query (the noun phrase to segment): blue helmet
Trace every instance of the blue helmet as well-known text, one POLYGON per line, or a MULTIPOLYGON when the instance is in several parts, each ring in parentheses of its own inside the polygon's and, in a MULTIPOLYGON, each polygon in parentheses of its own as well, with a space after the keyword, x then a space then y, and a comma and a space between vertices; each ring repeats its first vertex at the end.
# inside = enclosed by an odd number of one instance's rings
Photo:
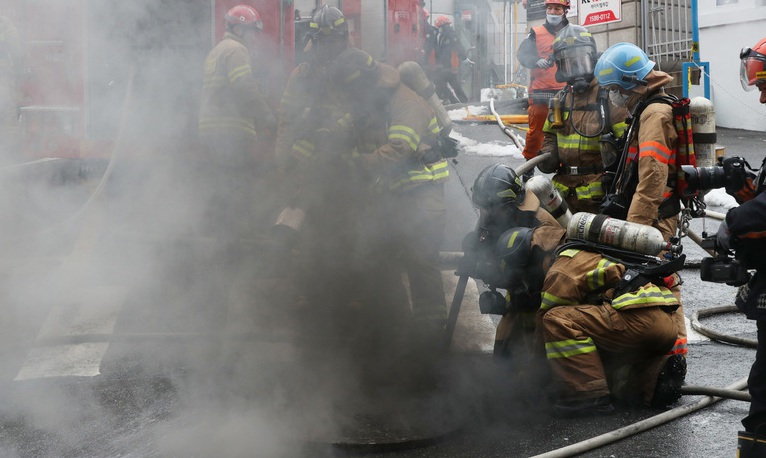
POLYGON ((600 86, 618 85, 627 90, 634 89, 646 76, 653 68, 655 63, 649 59, 644 51, 634 44, 624 43, 618 43, 608 48, 600 57, 595 67, 595 74, 600 86))

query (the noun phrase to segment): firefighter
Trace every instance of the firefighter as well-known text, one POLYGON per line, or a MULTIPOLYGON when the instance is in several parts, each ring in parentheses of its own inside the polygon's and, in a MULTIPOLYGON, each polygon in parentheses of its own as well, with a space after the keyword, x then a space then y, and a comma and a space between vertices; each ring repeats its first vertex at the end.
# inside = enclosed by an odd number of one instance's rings
MULTIPOLYGON (((766 316, 761 305, 766 301, 766 266, 762 254, 765 248, 766 222, 766 160, 764 160, 753 182, 753 197, 728 211, 725 220, 721 225, 717 234, 718 245, 726 252, 730 248, 734 249, 736 258, 748 269, 755 269, 755 274, 746 285, 740 287, 734 304, 750 319, 756 320, 757 328, 757 347, 755 359, 748 376, 748 387, 752 398, 748 416, 741 420, 746 432, 739 432, 738 457, 745 458, 764 456, 753 439, 766 431, 766 316)), ((740 77, 744 89, 749 91, 756 87, 760 93, 760 103, 766 104, 766 36, 752 47, 743 49, 740 54, 741 66, 740 77)), ((737 197, 736 193, 729 193, 737 197)))
POLYGON ((388 289, 401 282, 401 270, 405 271, 409 280, 415 338, 428 348, 441 349, 447 312, 439 260, 439 250, 442 242, 445 218, 444 183, 449 175, 448 163, 435 146, 441 130, 436 118, 427 102, 400 81, 399 73, 395 68, 377 61, 361 50, 349 48, 336 59, 331 77, 342 94, 345 105, 353 118, 353 130, 358 156, 354 162, 355 169, 365 182, 372 183, 378 195, 375 200, 380 215, 368 221, 366 246, 370 246, 376 261, 371 263, 390 266, 385 268, 376 267, 387 280, 377 283, 381 295, 388 295, 388 289))
POLYGON ((442 100, 448 100, 452 103, 465 103, 469 100, 463 89, 459 76, 460 62, 466 59, 466 53, 453 26, 451 20, 446 16, 439 16, 434 24, 438 31, 438 35, 436 40, 435 59, 436 66, 434 78, 437 93, 442 100))
POLYGON ((535 195, 526 191, 521 180, 514 170, 503 164, 493 164, 481 171, 472 188, 472 201, 481 213, 477 231, 469 233, 464 240, 465 266, 469 275, 482 281, 489 286, 489 291, 482 294, 480 301, 482 312, 502 315, 496 331, 495 344, 493 354, 499 358, 512 358, 515 367, 524 367, 531 371, 534 365, 527 364, 540 353, 535 350, 535 315, 540 305, 540 296, 545 273, 552 262, 554 249, 563 241, 566 230, 543 208, 535 195), (507 293, 503 299, 495 289, 504 289, 507 293))
POLYGON ((555 173, 551 181, 565 200, 573 213, 582 212, 597 213, 605 194, 602 182, 605 176, 600 143, 602 135, 609 135, 613 138, 620 138, 627 127, 626 121, 629 115, 626 108, 616 106, 609 101, 607 90, 601 89, 593 73, 598 57, 595 41, 585 27, 569 24, 558 33, 553 44, 554 59, 556 63, 556 80, 568 85, 554 97, 554 104, 543 127, 544 137, 541 153, 550 153, 549 159, 537 167, 544 173, 555 173))
POLYGON ((19 77, 21 73, 21 53, 18 32, 12 21, 6 16, 0 15, 0 159, 3 163, 16 161, 20 158, 19 143, 19 119, 18 115, 21 93, 19 86, 19 77))
POLYGON ((546 356, 552 372, 554 393, 553 409, 559 416, 568 417, 609 414, 613 412, 612 394, 629 404, 638 403, 663 408, 680 398, 681 372, 663 372, 667 352, 674 346, 677 335, 676 312, 680 302, 661 278, 646 278, 638 282, 622 280, 627 267, 618 259, 578 248, 568 248, 565 244, 546 275, 538 321, 544 337, 546 356), (629 376, 611 380, 607 376, 609 367, 629 367, 629 376))
MULTIPOLYGON (((226 31, 222 39, 209 53, 205 61, 198 128, 199 138, 207 152, 206 165, 200 178, 209 180, 210 197, 208 220, 214 232, 230 241, 252 232, 252 222, 262 223, 266 215, 253 215, 250 206, 254 194, 267 195, 266 190, 257 188, 272 174, 273 152, 255 149, 259 135, 266 137, 276 134, 276 120, 257 81, 253 76, 250 51, 264 26, 257 11, 250 6, 239 5, 230 9, 224 16, 226 31)), ((265 203, 259 211, 267 211, 265 203)))
POLYGON ((429 79, 434 80, 435 64, 435 53, 438 41, 438 29, 429 22, 430 12, 423 6, 420 24, 420 38, 422 42, 418 55, 418 62, 425 72, 429 79))
MULTIPOLYGON (((543 128, 548 112, 549 100, 566 85, 562 82, 558 82, 555 78, 556 69, 554 65, 552 45, 556 35, 560 30, 569 24, 566 15, 570 7, 570 0, 545 0, 546 14, 546 22, 539 26, 533 27, 526 38, 521 43, 518 50, 518 59, 522 66, 530 69, 529 100, 528 116, 529 128, 524 149, 522 153, 525 159, 529 160, 537 156, 542 146, 543 140, 543 128)), ((532 168, 525 178, 529 177, 534 173, 532 168)))
POLYGON ((310 23, 309 40, 306 45, 306 51, 309 56, 308 61, 300 64, 291 73, 278 110, 279 123, 276 144, 276 153, 279 166, 284 172, 296 154, 300 156, 300 147, 295 144, 304 141, 310 142, 311 132, 309 125, 322 116, 317 114, 325 102, 322 98, 326 93, 327 78, 325 74, 326 69, 340 53, 349 47, 350 40, 348 23, 340 9, 324 5, 315 14, 310 23))
POLYGON ((351 157, 355 144, 350 127, 352 120, 328 74, 333 69, 338 56, 350 47, 348 23, 339 9, 325 5, 318 10, 312 18, 306 51, 309 59, 293 69, 280 104, 277 142, 277 158, 287 207, 284 213, 296 208, 305 216, 298 231, 286 239, 283 234, 273 232, 285 249, 284 257, 293 257, 290 252, 294 252, 294 267, 289 269, 299 292, 298 305, 310 319, 314 328, 323 332, 353 321, 348 315, 358 311, 363 287, 361 268, 355 260, 360 221, 365 221, 363 210, 367 188, 360 183, 351 167, 351 157))
MULTIPOLYGON (((680 210, 680 198, 677 186, 678 159, 682 152, 694 154, 685 149, 680 151, 679 134, 675 125, 672 105, 660 101, 667 99, 663 88, 674 79, 667 73, 653 69, 654 64, 638 46, 628 43, 618 43, 607 49, 600 57, 595 68, 595 74, 600 86, 609 89, 609 99, 617 106, 624 106, 629 110, 633 125, 629 130, 632 134, 630 138, 626 138, 629 156, 618 159, 624 162, 620 176, 615 177, 614 193, 606 197, 600 211, 608 215, 631 222, 652 226, 660 230, 666 242, 676 234, 680 210)), ((668 364, 673 366, 678 363, 674 355, 681 355, 685 366, 685 356, 688 352, 683 307, 679 304, 679 311, 674 315, 678 321, 678 339, 668 355, 668 364)), ((680 282, 671 288, 681 304, 680 282)))

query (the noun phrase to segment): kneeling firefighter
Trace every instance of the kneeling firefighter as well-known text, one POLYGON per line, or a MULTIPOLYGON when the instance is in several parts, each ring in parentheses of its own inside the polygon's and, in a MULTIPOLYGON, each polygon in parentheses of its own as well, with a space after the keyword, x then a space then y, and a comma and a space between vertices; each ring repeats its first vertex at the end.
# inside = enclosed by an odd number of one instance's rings
POLYGON ((465 256, 457 275, 467 275, 483 281, 489 288, 480 296, 480 309, 482 313, 502 315, 496 334, 494 352, 495 357, 512 358, 518 367, 525 367, 530 358, 541 355, 535 351, 534 336, 534 316, 540 305, 540 293, 545 272, 553 260, 552 252, 563 240, 566 230, 558 224, 552 215, 542 208, 537 197, 524 188, 520 177, 510 168, 502 164, 494 164, 484 169, 477 178, 472 189, 472 202, 481 211, 477 230, 466 235, 463 244, 465 256), (505 298, 496 289, 506 289, 505 298))
MULTIPOLYGON (((661 258, 571 237, 579 234, 592 234, 600 230, 652 232, 657 241, 655 253, 670 246, 662 242, 660 232, 651 227, 618 221, 604 216, 579 213, 574 215, 568 230, 569 241, 558 250, 558 256, 546 275, 542 295, 542 302, 537 319, 544 338, 546 355, 553 377, 554 402, 553 409, 559 416, 572 417, 613 413, 613 397, 630 406, 641 405, 664 408, 678 400, 686 371, 685 358, 677 354, 669 358, 665 355, 675 346, 677 334, 676 318, 679 302, 671 290, 680 280, 676 271, 683 267, 684 255, 661 258)), ((625 241, 637 238, 625 237, 625 241)))
MULTIPOLYGON (((627 127, 626 120, 629 114, 625 107, 617 106, 609 100, 608 90, 601 88, 593 75, 598 56, 595 40, 585 27, 570 24, 558 32, 553 43, 553 56, 557 67, 556 80, 568 84, 552 98, 548 118, 543 127, 544 137, 541 153, 550 153, 549 159, 537 166, 544 173, 554 173, 553 183, 574 213, 581 211, 597 213, 605 194, 602 181, 606 176, 600 141, 602 136, 621 137, 627 127)), ((617 157, 613 155, 605 160, 615 161, 617 157)))

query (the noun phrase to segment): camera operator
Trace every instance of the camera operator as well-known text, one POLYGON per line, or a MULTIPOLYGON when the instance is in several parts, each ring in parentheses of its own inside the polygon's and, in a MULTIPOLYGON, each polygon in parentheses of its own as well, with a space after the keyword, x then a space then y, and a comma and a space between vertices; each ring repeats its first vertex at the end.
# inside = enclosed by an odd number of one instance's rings
MULTIPOLYGON (((766 163, 766 159, 757 174, 753 184, 755 193, 754 197, 729 211, 716 236, 719 249, 726 250, 731 249, 735 252, 735 256, 745 268, 755 269, 755 273, 745 285, 740 287, 734 304, 750 319, 756 320, 758 341, 756 356, 749 375, 748 384, 752 398, 749 415, 741 421, 747 433, 766 433, 766 262, 763 256, 766 245, 766 195, 763 191, 766 163)), ((760 102, 766 105, 766 38, 762 38, 753 48, 744 48, 740 55, 741 63, 741 82, 745 90, 751 90, 754 85, 760 92, 760 102)), ((752 446, 753 440, 743 442, 743 437, 740 433, 740 457, 757 456, 744 454, 748 445, 752 446)))

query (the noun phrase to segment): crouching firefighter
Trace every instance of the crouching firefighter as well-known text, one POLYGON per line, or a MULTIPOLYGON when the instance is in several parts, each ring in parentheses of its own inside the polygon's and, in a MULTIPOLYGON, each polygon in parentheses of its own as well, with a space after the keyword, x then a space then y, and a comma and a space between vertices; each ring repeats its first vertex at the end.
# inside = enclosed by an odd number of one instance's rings
POLYGON ((480 218, 476 230, 466 235, 463 242, 464 258, 457 272, 458 276, 467 275, 482 281, 489 289, 480 295, 480 313, 502 315, 496 334, 494 352, 496 357, 513 359, 515 367, 525 367, 529 359, 540 353, 534 351, 535 315, 540 305, 540 294, 545 272, 552 262, 555 249, 563 240, 566 230, 543 208, 535 195, 524 188, 520 177, 510 168, 502 164, 494 164, 481 171, 472 188, 472 202, 480 211, 480 218), (505 295, 501 294, 498 289, 506 290, 505 295))
MULTIPOLYGON (((611 414, 615 399, 630 406, 646 406, 664 408, 678 400, 686 371, 685 359, 680 355, 666 356, 676 343, 679 300, 671 290, 680 281, 676 272, 683 267, 684 255, 661 258, 607 245, 572 238, 571 223, 568 242, 561 246, 544 282, 538 324, 542 332, 547 359, 552 374, 554 395, 553 410, 562 417, 572 417, 611 414)), ((605 219, 611 224, 630 225, 629 230, 651 230, 661 237, 654 229, 607 218, 602 215, 592 215, 591 227, 601 227, 605 219)))

